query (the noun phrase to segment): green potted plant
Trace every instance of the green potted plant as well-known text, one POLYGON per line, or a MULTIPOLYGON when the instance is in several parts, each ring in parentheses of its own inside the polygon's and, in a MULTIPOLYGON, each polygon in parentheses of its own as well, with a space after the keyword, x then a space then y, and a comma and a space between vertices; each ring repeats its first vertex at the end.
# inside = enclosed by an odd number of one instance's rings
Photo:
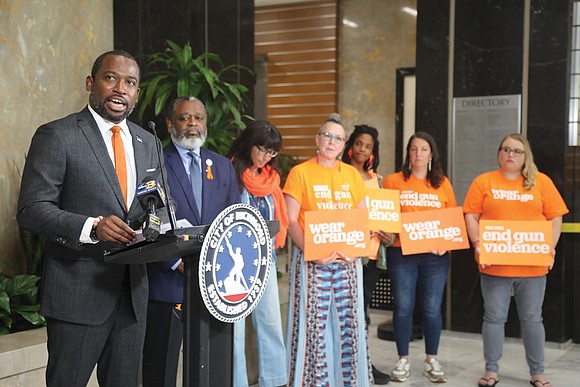
POLYGON ((40 278, 39 276, 28 274, 9 277, 3 273, 4 265, 0 262, 0 335, 21 331, 45 325, 45 318, 39 314, 39 304, 37 300, 37 284, 40 278))
POLYGON ((224 79, 236 79, 241 70, 253 74, 251 70, 243 66, 237 65, 224 66, 223 62, 217 54, 206 52, 194 58, 190 44, 186 43, 183 47, 167 39, 167 47, 165 51, 152 54, 147 56, 147 67, 141 85, 141 97, 138 113, 141 120, 145 111, 148 107, 153 109, 156 116, 163 112, 170 101, 177 97, 184 96, 194 96, 200 99, 206 106, 208 117, 208 137, 206 141, 207 147, 221 154, 226 154, 233 138, 237 135, 237 131, 246 128, 242 118, 244 114, 244 110, 248 105, 248 88, 241 84, 228 82, 224 79))

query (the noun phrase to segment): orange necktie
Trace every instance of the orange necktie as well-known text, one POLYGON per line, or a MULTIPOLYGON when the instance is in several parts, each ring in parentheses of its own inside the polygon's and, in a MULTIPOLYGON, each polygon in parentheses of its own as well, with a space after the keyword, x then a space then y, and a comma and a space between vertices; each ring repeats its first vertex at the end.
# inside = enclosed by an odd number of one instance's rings
POLYGON ((113 126, 111 130, 113 134, 112 137, 112 145, 114 153, 115 168, 126 206, 127 206, 127 171, 126 160, 123 143, 120 133, 121 128, 118 126, 113 126))

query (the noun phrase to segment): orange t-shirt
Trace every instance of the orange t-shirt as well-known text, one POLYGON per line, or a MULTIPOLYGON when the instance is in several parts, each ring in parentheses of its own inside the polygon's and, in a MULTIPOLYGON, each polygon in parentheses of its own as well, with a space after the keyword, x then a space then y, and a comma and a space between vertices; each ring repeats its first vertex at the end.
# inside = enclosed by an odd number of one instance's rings
POLYGON ((381 177, 372 171, 368 171, 371 176, 372 177, 368 180, 365 180, 363 181, 366 188, 381 188, 380 184, 379 183, 379 177, 381 177))
MULTIPOLYGON (((510 180, 504 177, 500 170, 496 170, 479 175, 472 183, 464 202, 463 209, 464 213, 475 213, 480 214, 480 219, 507 220, 548 220, 569 213, 566 205, 557 189, 550 178, 545 174, 538 172, 536 176, 536 185, 529 190, 523 190, 523 176, 515 180, 510 180)), ((513 277, 531 277, 545 275, 548 271, 546 267, 530 266, 493 265, 485 269, 479 268, 482 273, 496 276, 513 277)))
MULTIPOLYGON (((382 183, 383 188, 388 189, 396 189, 400 191, 400 202, 401 212, 409 212, 439 209, 458 206, 457 204, 453 189, 448 179, 444 176, 441 184, 437 189, 431 186, 426 179, 418 179, 411 174, 405 182, 403 172, 397 172, 386 177, 382 183)), ((400 242, 398 238, 392 246, 400 246, 400 242)))
POLYGON ((327 168, 319 165, 315 157, 292 168, 288 176, 283 189, 283 193, 291 196, 300 203, 299 223, 304 230, 304 212, 309 211, 343 209, 354 209, 364 199, 366 192, 362 178, 356 168, 338 160, 336 167, 332 168, 327 168))

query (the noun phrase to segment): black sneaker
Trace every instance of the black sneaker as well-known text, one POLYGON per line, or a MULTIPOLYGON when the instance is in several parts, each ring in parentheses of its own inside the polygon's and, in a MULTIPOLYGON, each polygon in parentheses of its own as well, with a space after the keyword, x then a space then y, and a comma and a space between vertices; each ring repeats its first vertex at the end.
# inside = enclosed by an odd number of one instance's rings
POLYGON ((377 385, 384 385, 388 384, 390 380, 390 376, 389 375, 384 373, 379 370, 373 365, 372 366, 372 372, 374 380, 374 384, 377 385))

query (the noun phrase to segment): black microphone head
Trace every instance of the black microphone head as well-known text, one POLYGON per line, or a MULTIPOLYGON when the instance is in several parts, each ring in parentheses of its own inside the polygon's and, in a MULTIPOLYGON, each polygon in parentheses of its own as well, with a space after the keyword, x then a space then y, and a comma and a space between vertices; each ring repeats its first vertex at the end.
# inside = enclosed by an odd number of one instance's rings
POLYGON ((144 208, 148 208, 148 202, 153 201, 157 208, 162 208, 165 204, 165 197, 164 193, 162 189, 155 178, 150 176, 146 176, 143 180, 141 184, 137 188, 136 198, 140 201, 144 208))
MULTIPOLYGON (((161 185, 159 188, 162 199, 160 208, 161 207, 167 204, 165 202, 168 198, 165 193, 169 191, 164 173, 162 158, 161 142, 158 137, 155 127, 155 122, 151 121, 148 121, 147 126, 152 132, 156 138, 156 150, 161 181, 161 185)), ((176 229, 175 213, 171 205, 168 205, 169 220, 173 229, 176 229)))

